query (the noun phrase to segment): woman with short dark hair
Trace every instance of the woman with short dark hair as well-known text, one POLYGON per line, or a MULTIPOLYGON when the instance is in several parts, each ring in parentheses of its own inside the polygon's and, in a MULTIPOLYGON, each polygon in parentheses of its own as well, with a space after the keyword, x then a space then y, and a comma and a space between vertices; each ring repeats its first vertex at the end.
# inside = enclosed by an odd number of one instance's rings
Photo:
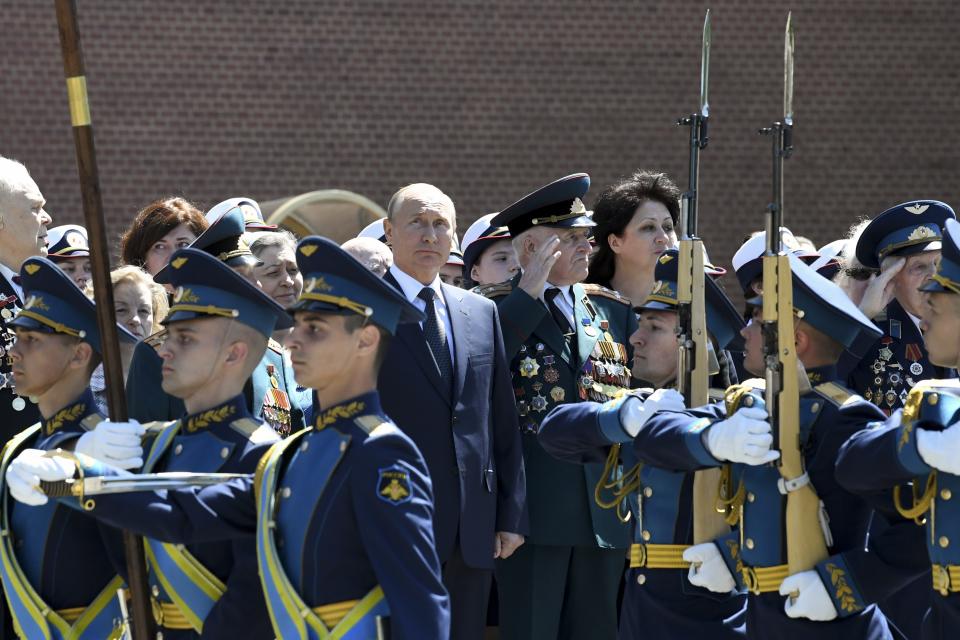
POLYGON ((171 197, 154 201, 141 210, 121 239, 121 259, 124 264, 141 267, 152 276, 156 275, 169 261, 170 256, 178 249, 188 246, 209 226, 201 210, 183 198, 179 197, 171 197))
POLYGON ((654 287, 654 271, 659 257, 665 250, 675 246, 677 239, 675 230, 679 217, 679 189, 665 173, 639 170, 607 188, 599 196, 594 206, 593 219, 597 226, 593 230, 597 249, 591 263, 586 282, 597 284, 619 292, 636 304, 641 304, 654 287))

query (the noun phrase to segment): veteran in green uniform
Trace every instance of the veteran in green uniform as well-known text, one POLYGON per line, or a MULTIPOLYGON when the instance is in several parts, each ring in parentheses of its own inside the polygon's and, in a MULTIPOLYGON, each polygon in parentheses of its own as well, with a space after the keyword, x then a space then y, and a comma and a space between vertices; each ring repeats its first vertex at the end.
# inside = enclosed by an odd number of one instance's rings
MULTIPOLYGON (((588 400, 603 401, 622 396, 631 385, 629 336, 636 328, 636 318, 628 300, 600 286, 580 284, 587 274, 592 222, 581 200, 591 183, 587 174, 574 174, 539 189, 504 210, 490 224, 509 228, 523 273, 510 282, 477 289, 498 304, 507 356, 512 358, 511 368, 523 443, 531 533, 525 545, 498 566, 501 638, 531 640, 562 638, 614 638, 616 634, 616 599, 630 533, 615 511, 602 508, 595 498, 595 488, 617 470, 612 465, 577 465, 553 459, 538 443, 536 435, 541 419, 557 404, 588 400)), ((607 501, 602 491, 597 498, 607 501)))

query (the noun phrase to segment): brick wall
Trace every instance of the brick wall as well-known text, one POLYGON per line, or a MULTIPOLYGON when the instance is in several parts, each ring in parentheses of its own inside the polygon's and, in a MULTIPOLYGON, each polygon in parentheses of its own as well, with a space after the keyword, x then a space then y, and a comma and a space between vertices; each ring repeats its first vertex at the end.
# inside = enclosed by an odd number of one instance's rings
MULTIPOLYGON (((398 186, 413 181, 431 181, 447 191, 458 205, 462 228, 480 214, 501 208, 542 183, 571 172, 586 171, 602 186, 638 167, 659 167, 686 182, 686 131, 672 125, 677 117, 695 108, 698 95, 699 41, 705 2, 648 0, 491 0, 211 1, 80 0, 79 5, 106 214, 116 234, 145 202, 165 194, 179 193, 205 206, 235 194, 267 200, 321 188, 345 188, 384 203, 398 186)), ((958 111, 958 10, 947 0, 907 3, 896 0, 810 0, 793 5, 797 34, 796 87, 796 153, 786 173, 787 224, 820 244, 840 236, 856 217, 914 197, 935 197, 957 204, 955 119, 958 111)), ((770 190, 769 142, 754 131, 780 115, 782 92, 782 32, 788 4, 769 0, 729 0, 714 5, 711 145, 702 156, 701 229, 715 262, 727 264, 743 233, 760 226, 770 190)), ((25 161, 47 197, 57 224, 82 220, 53 2, 6 0, 0 6, 0 153, 25 161)))

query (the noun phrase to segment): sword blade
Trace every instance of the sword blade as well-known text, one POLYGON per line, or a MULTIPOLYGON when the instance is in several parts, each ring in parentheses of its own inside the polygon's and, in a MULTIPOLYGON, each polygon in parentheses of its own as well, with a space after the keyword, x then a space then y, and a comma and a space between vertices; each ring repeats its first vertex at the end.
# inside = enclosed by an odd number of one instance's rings
POLYGON ((707 9, 703 26, 702 41, 701 68, 700 114, 704 117, 709 117, 709 73, 710 61, 711 35, 711 14, 710 9, 707 9))
POLYGON ((789 126, 793 125, 794 65, 794 31, 791 11, 788 15, 785 31, 784 52, 784 123, 789 126))
POLYGON ((82 488, 82 495, 87 496, 160 490, 208 486, 236 479, 251 478, 253 474, 166 472, 165 473, 135 474, 113 477, 90 477, 82 479, 82 485, 78 479, 54 482, 41 482, 40 488, 47 495, 53 497, 73 496, 80 497, 82 488))

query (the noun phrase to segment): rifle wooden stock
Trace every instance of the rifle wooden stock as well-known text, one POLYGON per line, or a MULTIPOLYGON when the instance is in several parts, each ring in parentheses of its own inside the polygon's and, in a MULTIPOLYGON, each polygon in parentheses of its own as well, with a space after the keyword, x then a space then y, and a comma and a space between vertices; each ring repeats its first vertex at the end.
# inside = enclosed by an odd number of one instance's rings
MULTIPOLYGON (((127 414, 122 365, 114 307, 112 283, 110 277, 109 247, 107 243, 93 133, 87 95, 85 74, 77 18, 75 0, 56 0, 56 10, 77 159, 85 223, 89 238, 91 267, 98 323, 103 351, 102 355, 110 419, 120 421, 127 420, 127 414)), ((150 602, 142 541, 130 531, 123 531, 123 540, 128 582, 131 594, 132 632, 135 640, 144 640, 155 637, 154 621, 150 602)))
MULTIPOLYGON (((680 240, 679 252, 677 301, 680 318, 680 354, 678 374, 679 390, 684 396, 688 407, 704 406, 709 400, 709 372, 704 291, 704 254, 702 241, 696 238, 680 240)), ((721 468, 695 471, 693 487, 693 531, 695 544, 710 541, 728 532, 730 527, 716 507, 721 478, 721 468)))
MULTIPOLYGON (((766 402, 781 456, 777 466, 784 482, 800 478, 805 472, 800 440, 799 407, 800 384, 795 342, 791 268, 787 254, 763 256, 763 315, 766 352, 766 402)), ((819 499, 810 483, 787 494, 786 518, 787 562, 791 574, 811 569, 819 562, 828 557, 827 545, 819 521, 819 499)))

